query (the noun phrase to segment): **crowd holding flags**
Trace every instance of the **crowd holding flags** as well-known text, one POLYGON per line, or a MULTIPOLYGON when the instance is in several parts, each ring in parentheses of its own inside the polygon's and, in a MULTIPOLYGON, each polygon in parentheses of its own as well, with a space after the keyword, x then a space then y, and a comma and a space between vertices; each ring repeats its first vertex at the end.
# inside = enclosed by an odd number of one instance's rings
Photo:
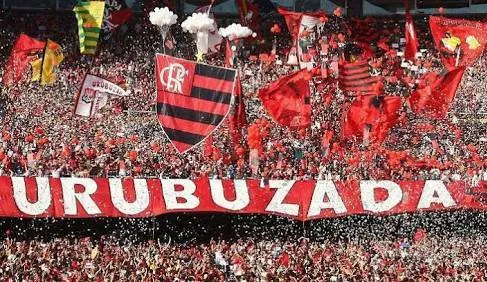
MULTIPOLYGON (((226 43, 225 68, 180 59, 160 54, 156 57, 157 117, 166 135, 180 153, 184 153, 202 142, 216 130, 228 116, 229 127, 234 141, 241 139, 241 129, 247 125, 240 79, 237 71, 233 69, 238 42, 227 39, 226 43)), ((428 118, 439 119, 445 118, 467 67, 482 53, 487 42, 486 24, 479 22, 431 16, 429 23, 435 44, 442 55, 443 63, 449 70, 441 74, 427 73, 407 100, 413 112, 428 118)), ((308 35, 327 17, 323 12, 300 13, 278 8, 278 12, 283 16, 291 36, 301 70, 280 78, 259 90, 259 97, 268 114, 280 125, 295 128, 307 128, 312 122, 310 81, 319 71, 309 59, 308 53, 314 51, 308 35)), ((400 110, 403 104, 402 98, 397 96, 385 96, 382 87, 382 76, 371 76, 367 55, 355 61, 346 61, 342 58, 339 68, 338 82, 342 90, 356 93, 342 120, 342 138, 358 137, 374 143, 383 142, 391 128, 398 122, 400 110)), ((56 80, 56 70, 64 59, 62 46, 49 39, 45 43, 21 33, 15 44, 3 75, 2 84, 7 85, 21 82, 30 63, 32 70, 31 81, 39 81, 41 85, 52 85, 56 80)), ((110 31, 127 20, 132 14, 124 5, 113 9, 105 10, 106 3, 102 1, 80 1, 73 9, 78 23, 80 54, 95 55, 105 13, 105 23, 110 31)), ((129 95, 121 87, 103 78, 86 73, 75 103, 74 114, 90 118, 108 103, 109 95, 123 97, 129 95)), ((406 8, 405 23, 405 59, 414 60, 419 46, 413 19, 406 8)), ((250 23, 255 19, 256 4, 248 1, 237 1, 243 17, 250 23)), ((199 9, 205 13, 210 13, 211 5, 199 9)), ((325 143, 329 144, 332 135, 327 134, 325 143)))

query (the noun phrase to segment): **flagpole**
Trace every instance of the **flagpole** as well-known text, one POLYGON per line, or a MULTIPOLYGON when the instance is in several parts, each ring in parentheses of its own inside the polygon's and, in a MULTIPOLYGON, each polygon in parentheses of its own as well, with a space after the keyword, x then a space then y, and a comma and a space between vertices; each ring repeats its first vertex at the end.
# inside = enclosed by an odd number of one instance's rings
POLYGON ((211 0, 211 2, 208 9, 207 14, 209 17, 211 9, 214 2, 214 0, 211 0))
POLYGON ((43 49, 43 53, 40 69, 40 71, 39 84, 42 85, 42 79, 43 71, 44 61, 46 53, 48 42, 49 39, 48 39, 45 44, 44 51, 43 49))
POLYGON ((459 45, 457 45, 458 51, 457 50, 456 62, 455 67, 458 67, 460 55, 460 49, 461 49, 459 45))

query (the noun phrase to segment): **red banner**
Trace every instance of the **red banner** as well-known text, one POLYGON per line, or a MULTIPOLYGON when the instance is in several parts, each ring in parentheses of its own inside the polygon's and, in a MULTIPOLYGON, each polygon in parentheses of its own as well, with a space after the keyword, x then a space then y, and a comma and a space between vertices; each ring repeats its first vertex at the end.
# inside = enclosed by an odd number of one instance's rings
POLYGON ((362 214, 392 215, 398 213, 466 209, 487 210, 487 181, 472 186, 462 182, 445 183, 441 181, 379 181, 371 180, 344 182, 271 180, 262 188, 259 180, 222 180, 202 178, 194 180, 184 179, 136 179, 44 178, 0 177, 0 217, 71 217, 78 218, 101 217, 145 217, 178 212, 212 212, 250 214, 271 214, 284 216, 300 220, 304 220, 362 214))
POLYGON ((443 62, 447 67, 460 66, 467 66, 473 63, 482 53, 487 42, 487 34, 485 31, 487 24, 481 22, 464 20, 465 19, 452 19, 443 17, 431 16, 429 22, 432 35, 437 49, 441 52, 443 62))

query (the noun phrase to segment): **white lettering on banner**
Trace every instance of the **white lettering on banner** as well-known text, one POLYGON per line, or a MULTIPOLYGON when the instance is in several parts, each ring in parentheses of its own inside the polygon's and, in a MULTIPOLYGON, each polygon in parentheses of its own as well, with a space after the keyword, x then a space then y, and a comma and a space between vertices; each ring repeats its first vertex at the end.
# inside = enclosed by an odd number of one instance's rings
POLYGON ((389 211, 401 202, 403 194, 401 187, 397 184, 391 181, 385 180, 383 181, 365 180, 360 182, 360 188, 362 203, 363 207, 365 211, 370 211, 376 213, 389 211), (388 198, 380 202, 376 202, 374 190, 378 188, 382 188, 388 191, 388 198))
POLYGON ((247 184, 245 180, 234 180, 235 192, 235 200, 229 201, 225 198, 223 185, 222 180, 212 179, 209 181, 210 185, 210 190, 212 198, 215 204, 223 208, 234 211, 240 210, 245 208, 250 202, 247 184))
POLYGON ((294 180, 269 180, 269 187, 277 190, 265 210, 269 212, 273 212, 295 216, 299 215, 299 205, 295 204, 291 204, 283 203, 284 199, 292 188, 295 182, 294 180))
POLYGON ((186 179, 161 179, 162 188, 166 209, 170 210, 183 209, 193 209, 199 206, 200 202, 198 197, 193 194, 196 190, 196 186, 193 181, 186 179), (177 192, 174 186, 179 185, 183 187, 183 189, 177 192), (180 203, 178 202, 177 198, 182 198, 186 200, 186 202, 180 203))
POLYGON ((311 201, 308 212, 308 217, 316 216, 320 215, 322 209, 333 209, 336 214, 346 213, 347 210, 336 188, 335 184, 331 181, 325 181, 319 180, 316 184, 311 201), (324 202, 325 195, 326 197, 327 195, 328 201, 324 202))
POLYGON ((92 215, 101 213, 99 208, 90 196, 97 191, 97 183, 93 179, 87 178, 60 178, 63 192, 64 210, 66 215, 77 215, 77 200, 88 214, 92 215), (79 193, 75 192, 75 185, 80 185, 84 187, 84 191, 79 193))
POLYGON ((147 181, 144 179, 134 179, 135 200, 130 203, 125 199, 124 194, 124 190, 122 184, 122 180, 117 178, 110 178, 109 182, 111 198, 112 202, 117 210, 118 210, 122 213, 129 215, 134 215, 143 212, 149 205, 150 201, 150 197, 147 185, 147 181))
POLYGON ((430 208, 432 203, 437 203, 441 204, 445 207, 449 207, 457 205, 455 201, 442 181, 436 180, 430 180, 426 181, 417 207, 419 209, 425 209, 430 208))
POLYGON ((13 192, 13 196, 16 204, 20 211, 28 215, 36 216, 46 212, 51 203, 51 194, 49 182, 49 178, 45 178, 39 177, 36 178, 37 190, 37 202, 31 203, 27 198, 27 191, 24 177, 12 177, 13 192))

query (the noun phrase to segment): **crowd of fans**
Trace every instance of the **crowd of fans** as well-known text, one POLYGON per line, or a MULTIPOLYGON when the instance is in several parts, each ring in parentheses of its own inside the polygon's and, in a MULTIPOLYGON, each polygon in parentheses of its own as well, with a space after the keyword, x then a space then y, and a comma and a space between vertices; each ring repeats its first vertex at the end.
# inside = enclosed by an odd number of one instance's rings
MULTIPOLYGON (((57 82, 52 86, 42 87, 35 83, 24 82, 11 87, 2 87, 1 97, 5 102, 1 111, 2 129, 0 159, 0 175, 71 176, 199 177, 203 175, 222 178, 311 178, 344 180, 349 179, 441 179, 445 180, 466 179, 475 181, 486 178, 486 145, 485 115, 486 107, 485 78, 486 71, 483 57, 467 71, 447 119, 441 120, 425 119, 412 113, 404 99, 400 122, 394 127, 382 145, 367 144, 359 140, 342 140, 340 133, 340 116, 353 97, 341 90, 336 79, 330 78, 323 83, 315 83, 312 87, 312 126, 299 130, 279 126, 269 118, 258 97, 258 89, 297 68, 286 64, 290 41, 288 33, 270 34, 263 23, 264 39, 245 42, 238 52, 236 66, 241 72, 248 126, 256 124, 260 127, 261 144, 258 167, 252 169, 248 159, 247 128, 242 128, 243 136, 235 148, 226 124, 214 133, 213 142, 199 147, 183 155, 178 155, 165 137, 155 115, 154 53, 163 50, 160 35, 144 15, 134 17, 114 34, 108 42, 102 42, 95 60, 90 57, 79 55, 76 23, 72 14, 29 14, 4 11, 0 19, 1 35, 0 64, 4 66, 17 36, 23 31, 35 37, 50 38, 61 44, 66 58, 60 66, 57 82), (87 71, 99 74, 123 86, 131 94, 126 98, 113 98, 105 109, 91 118, 84 118, 73 115, 74 100, 83 77, 87 71)), ((404 63, 397 54, 401 47, 402 27, 401 19, 372 19, 359 21, 330 15, 326 26, 317 33, 324 48, 320 58, 329 62, 336 60, 339 54, 350 54, 370 38, 373 55, 370 64, 373 73, 381 73, 384 77, 386 95, 408 96, 421 74, 429 70, 441 70, 441 64, 431 40, 425 18, 415 18, 422 56, 414 62, 404 63), (384 43, 392 49, 387 52, 378 47, 384 43)), ((195 49, 193 39, 176 26, 171 31, 175 47, 171 52, 177 56, 194 59, 195 49)), ((210 64, 223 65, 224 51, 205 56, 210 64)))
POLYGON ((0 248, 0 276, 3 281, 344 281, 485 281, 487 274, 485 215, 460 212, 440 215, 400 216, 383 219, 361 217, 312 222, 301 225, 285 219, 251 216, 190 216, 176 217, 153 223, 149 220, 138 219, 130 223, 123 221, 117 223, 100 221, 80 227, 87 229, 67 236, 68 230, 81 223, 61 221, 24 222, 22 227, 2 226, 5 231, 0 248), (152 228, 162 223, 161 229, 154 233, 152 228), (51 233, 56 225, 62 234, 51 233), (32 235, 19 233, 30 228, 32 235), (190 229, 184 222, 192 225, 190 229))
MULTIPOLYGON (((357 140, 341 140, 339 117, 354 98, 341 90, 331 69, 325 82, 312 84, 312 126, 298 130, 279 126, 267 115, 258 97, 258 89, 297 68, 286 64, 290 41, 288 33, 270 34, 263 23, 264 39, 244 42, 235 61, 241 75, 248 126, 257 125, 260 132, 259 165, 255 168, 250 161, 246 127, 242 129, 242 137, 235 146, 226 123, 214 133, 213 140, 183 155, 178 154, 165 137, 155 115, 154 53, 163 51, 159 32, 150 25, 145 15, 135 16, 115 32, 108 41, 100 42, 99 52, 95 59, 79 55, 76 20, 72 14, 0 11, 0 65, 4 67, 15 40, 21 31, 35 37, 52 39, 62 45, 65 58, 59 69, 57 83, 45 87, 26 81, 13 86, 0 88, 0 175, 24 176, 133 177, 193 178, 203 176, 224 178, 321 179, 417 179, 466 180, 472 183, 487 179, 487 95, 485 91, 487 70, 483 56, 467 70, 447 118, 442 120, 433 120, 414 115, 404 98, 400 121, 391 131, 382 146, 357 140), (88 71, 103 76, 127 89, 130 95, 123 98, 112 98, 107 106, 92 118, 84 118, 73 115, 74 102, 83 76, 88 71)), ((0 280, 7 281, 485 281, 487 277, 485 222, 483 213, 458 212, 453 214, 432 214, 434 225, 421 224, 426 215, 400 215, 386 219, 366 217, 299 223, 286 219, 264 219, 251 216, 168 216, 156 219, 116 219, 121 223, 108 230, 109 223, 93 219, 85 222, 11 220, 0 222, 3 234, 0 246, 0 280), (78 226, 88 235, 67 234, 78 226), (56 237, 52 229, 57 223, 62 234, 56 237), (459 224, 455 232, 444 231, 459 224)), ((389 18, 354 20, 331 14, 318 42, 327 48, 319 57, 330 64, 344 53, 360 53, 366 41, 374 55, 370 62, 371 72, 383 75, 386 95, 408 96, 422 74, 430 70, 440 71, 442 66, 429 34, 426 18, 417 17, 415 21, 423 55, 414 62, 405 63, 397 53, 402 46, 403 19, 389 18), (378 47, 381 42, 392 48, 387 51, 378 47)), ((191 36, 174 27, 171 31, 175 56, 194 59, 195 47, 191 36)), ((205 57, 209 64, 224 65, 223 51, 205 57)))

